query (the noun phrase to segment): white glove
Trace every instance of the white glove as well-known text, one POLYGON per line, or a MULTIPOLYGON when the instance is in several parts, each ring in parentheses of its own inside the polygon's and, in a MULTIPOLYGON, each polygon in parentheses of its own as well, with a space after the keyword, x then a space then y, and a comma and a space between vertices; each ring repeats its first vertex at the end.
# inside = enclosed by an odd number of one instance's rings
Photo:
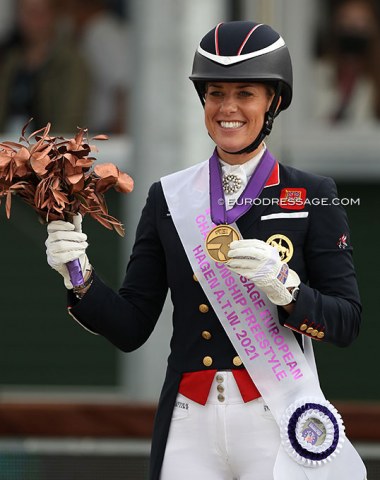
POLYGON ((289 268, 287 264, 281 260, 277 249, 261 240, 254 239, 252 240, 239 240, 231 242, 228 255, 231 259, 226 264, 232 271, 250 280, 266 294, 271 302, 277 305, 286 305, 292 302, 292 295, 287 288, 296 287, 301 283, 297 273, 289 268))
POLYGON ((84 278, 87 271, 91 269, 91 265, 85 252, 88 245, 87 241, 87 237, 82 231, 81 225, 82 223, 82 216, 79 214, 73 217, 73 223, 62 221, 53 221, 49 223, 47 229, 48 233, 48 237, 45 243, 47 256, 47 261, 49 265, 63 276, 65 285, 67 289, 73 289, 66 263, 79 258, 83 276, 84 278))

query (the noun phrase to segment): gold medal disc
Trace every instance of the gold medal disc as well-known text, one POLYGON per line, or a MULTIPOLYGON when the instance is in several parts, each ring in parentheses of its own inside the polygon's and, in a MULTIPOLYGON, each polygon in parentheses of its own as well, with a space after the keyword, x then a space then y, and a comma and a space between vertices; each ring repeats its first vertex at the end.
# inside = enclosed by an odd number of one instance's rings
POLYGON ((213 228, 209 233, 206 239, 205 246, 208 253, 213 260, 217 262, 221 262, 226 263, 229 259, 228 255, 229 247, 231 242, 240 239, 240 236, 236 229, 228 225, 220 225, 213 228))
POLYGON ((266 243, 274 247, 278 250, 282 262, 289 262, 293 255, 294 251, 293 245, 290 239, 286 236, 282 234, 275 234, 267 239, 266 243))

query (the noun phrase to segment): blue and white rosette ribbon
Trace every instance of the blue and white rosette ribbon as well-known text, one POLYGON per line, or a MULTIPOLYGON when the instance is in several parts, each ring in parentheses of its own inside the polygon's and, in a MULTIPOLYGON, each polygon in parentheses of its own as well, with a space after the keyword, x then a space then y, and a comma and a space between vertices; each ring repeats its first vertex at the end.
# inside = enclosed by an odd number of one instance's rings
POLYGON ((282 443, 283 447, 290 457, 299 464, 305 467, 319 467, 334 459, 341 449, 345 438, 345 430, 341 416, 332 404, 326 400, 311 398, 305 398, 295 402, 287 408, 282 417, 280 423, 280 430, 282 443))

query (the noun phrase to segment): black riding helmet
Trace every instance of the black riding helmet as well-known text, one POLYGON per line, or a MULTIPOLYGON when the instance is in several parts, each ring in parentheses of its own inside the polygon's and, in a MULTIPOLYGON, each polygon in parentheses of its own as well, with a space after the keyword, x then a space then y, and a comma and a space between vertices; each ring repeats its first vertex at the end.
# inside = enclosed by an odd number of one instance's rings
POLYGON ((263 127, 257 138, 253 140, 251 144, 238 152, 227 152, 237 154, 253 152, 271 131, 274 119, 279 113, 290 105, 292 97, 292 66, 288 49, 282 37, 268 25, 247 21, 233 21, 219 24, 204 36, 195 54, 192 73, 190 78, 193 82, 202 103, 204 105, 207 82, 213 81, 226 82, 257 82, 270 85, 274 88, 275 94, 269 110, 266 112, 263 127), (276 109, 280 96, 282 104, 276 109))

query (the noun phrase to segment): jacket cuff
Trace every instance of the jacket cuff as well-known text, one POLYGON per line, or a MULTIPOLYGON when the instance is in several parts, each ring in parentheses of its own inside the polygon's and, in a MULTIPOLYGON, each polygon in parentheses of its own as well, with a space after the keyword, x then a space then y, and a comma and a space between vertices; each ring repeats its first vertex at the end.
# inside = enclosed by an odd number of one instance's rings
POLYGON ((324 339, 325 335, 325 327, 321 324, 315 321, 315 320, 311 314, 311 307, 309 307, 315 303, 313 289, 302 282, 299 286, 299 294, 295 303, 293 312, 289 314, 283 309, 279 309, 279 315, 280 323, 284 326, 291 329, 296 332, 312 338, 314 340, 320 341, 324 339))
MULTIPOLYGON (((96 290, 92 284, 89 289, 81 300, 78 299, 73 292, 73 290, 67 290, 67 306, 68 314, 81 326, 87 331, 95 335, 99 335, 92 326, 91 326, 86 322, 80 319, 81 315, 81 311, 86 309, 86 303, 91 302, 91 298, 93 295, 94 290, 96 290)), ((94 283, 100 280, 96 278, 96 274, 94 274, 94 283)))

